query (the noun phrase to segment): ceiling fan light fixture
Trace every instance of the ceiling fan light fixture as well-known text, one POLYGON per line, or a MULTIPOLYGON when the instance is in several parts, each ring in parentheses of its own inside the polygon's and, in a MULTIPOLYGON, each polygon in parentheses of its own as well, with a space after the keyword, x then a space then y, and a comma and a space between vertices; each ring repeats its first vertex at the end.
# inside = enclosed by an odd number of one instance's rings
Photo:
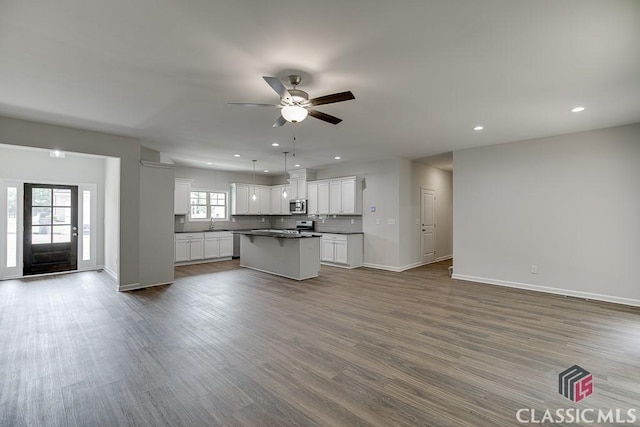
POLYGON ((282 108, 281 113, 282 117, 289 122, 294 123, 301 122, 307 117, 308 113, 307 109, 296 105, 289 105, 291 106, 286 106, 282 108))

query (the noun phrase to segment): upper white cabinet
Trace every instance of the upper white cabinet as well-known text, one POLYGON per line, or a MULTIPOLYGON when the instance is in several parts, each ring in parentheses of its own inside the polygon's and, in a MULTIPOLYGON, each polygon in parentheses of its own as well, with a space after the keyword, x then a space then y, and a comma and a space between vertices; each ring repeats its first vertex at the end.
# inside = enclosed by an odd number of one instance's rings
POLYGON ((309 182, 307 186, 308 188, 308 214, 314 214, 353 215, 358 215, 362 214, 362 181, 354 177, 346 177, 328 180, 309 182))
POLYGON ((345 215, 354 214, 362 214, 362 182, 354 178, 346 178, 344 179, 334 180, 330 181, 330 199, 329 214, 335 214, 345 215))
POLYGON ((247 184, 235 183, 231 183, 231 215, 267 215, 271 214, 271 187, 267 186, 247 184), (252 199, 255 193, 256 199, 252 199))
POLYGON ((271 187, 271 200, 270 213, 274 215, 290 215, 289 208, 289 195, 291 190, 289 185, 276 185, 271 187), (283 191, 286 187, 287 198, 283 198, 283 191))
POLYGON ((246 215, 250 213, 249 198, 249 184, 237 184, 233 183, 235 184, 231 184, 231 215, 246 215))
POLYGON ((289 199, 307 199, 307 183, 305 179, 290 179, 289 181, 290 183, 289 199))
POLYGON ((190 188, 191 180, 175 179, 174 196, 174 215, 186 215, 189 213, 190 201, 190 188))

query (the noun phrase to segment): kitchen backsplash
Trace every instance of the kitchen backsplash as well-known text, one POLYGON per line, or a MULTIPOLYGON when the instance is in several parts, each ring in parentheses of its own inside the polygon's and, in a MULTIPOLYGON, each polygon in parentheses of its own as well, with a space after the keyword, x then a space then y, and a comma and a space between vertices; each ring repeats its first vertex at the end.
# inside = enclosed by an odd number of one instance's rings
MULTIPOLYGON (((235 222, 231 221, 216 221, 214 229, 242 230, 270 228, 275 229, 293 229, 296 225, 296 220, 315 220, 315 230, 321 232, 362 232, 362 216, 335 216, 327 215, 323 217, 309 217, 301 215, 294 216, 235 216, 235 222)), ((205 221, 199 222, 188 222, 184 216, 175 216, 175 232, 187 232, 210 231, 210 223, 205 221), (180 223, 180 218, 185 219, 185 223, 180 223)))

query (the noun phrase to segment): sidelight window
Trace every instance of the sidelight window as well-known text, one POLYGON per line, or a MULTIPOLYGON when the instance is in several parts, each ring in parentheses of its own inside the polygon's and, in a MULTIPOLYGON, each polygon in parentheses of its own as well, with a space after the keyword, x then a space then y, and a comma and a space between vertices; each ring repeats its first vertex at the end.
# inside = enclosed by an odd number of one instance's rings
POLYGON ((6 237, 7 249, 6 253, 7 257, 6 260, 6 267, 17 267, 17 224, 18 216, 17 218, 18 200, 18 187, 7 187, 7 233, 6 237))

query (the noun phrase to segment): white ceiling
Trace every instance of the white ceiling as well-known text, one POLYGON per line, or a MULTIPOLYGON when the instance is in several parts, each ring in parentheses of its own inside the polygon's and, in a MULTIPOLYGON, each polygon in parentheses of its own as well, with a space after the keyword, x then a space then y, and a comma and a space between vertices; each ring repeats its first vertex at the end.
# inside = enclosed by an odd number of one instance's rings
POLYGON ((297 138, 296 162, 306 168, 335 164, 334 156, 341 155, 343 161, 400 157, 419 159, 458 149, 640 122, 640 0, 405 0, 395 1, 350 0, 289 1, 125 0, 66 0, 48 1, 0 0, 0 114, 143 138, 144 145, 165 152, 182 164, 232 170, 251 170, 251 159, 258 159, 258 167, 278 173, 283 169, 282 150, 290 150, 294 131, 297 138), (277 103, 278 97, 260 76, 271 75, 284 79, 292 70, 304 76, 300 87, 314 97, 351 89, 357 100, 316 108, 345 120, 336 127, 310 117, 300 124, 271 129, 279 109, 230 107, 227 102, 277 103), (570 107, 585 105, 583 113, 569 113, 570 107), (482 133, 471 130, 477 123, 486 126, 482 133))

